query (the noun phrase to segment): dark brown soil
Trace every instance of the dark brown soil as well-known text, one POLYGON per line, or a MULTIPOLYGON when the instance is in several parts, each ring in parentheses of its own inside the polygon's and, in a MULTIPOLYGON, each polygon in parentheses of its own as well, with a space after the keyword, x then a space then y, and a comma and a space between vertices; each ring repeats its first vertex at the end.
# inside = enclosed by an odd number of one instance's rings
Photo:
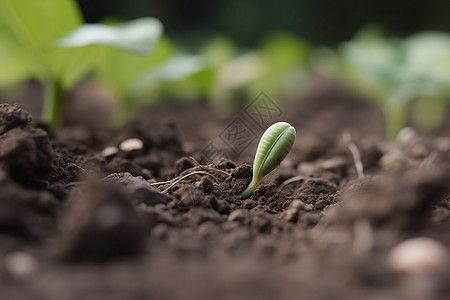
POLYGON ((442 260, 442 268, 421 273, 397 272, 387 260, 391 249, 404 240, 416 237, 429 237, 450 248, 450 126, 445 125, 431 134, 404 132, 400 141, 389 143, 383 140, 384 127, 381 112, 368 102, 360 101, 330 83, 319 81, 301 99, 267 109, 263 125, 255 120, 251 105, 260 105, 258 98, 231 118, 224 118, 204 103, 189 102, 143 108, 121 130, 113 131, 83 115, 81 119, 69 114, 65 127, 55 136, 38 127, 27 112, 18 106, 0 104, 0 299, 326 299, 450 299, 450 260, 442 260), (241 200, 240 193, 251 180, 251 165, 257 142, 265 127, 278 120, 288 121, 297 128, 297 139, 293 149, 281 166, 268 176, 250 198, 241 200), (126 138, 139 138, 143 143, 143 149, 131 152, 101 152, 108 146, 118 147, 126 138), (349 143, 354 143, 359 152, 364 174, 358 174, 349 143), (246 134, 238 144, 229 134, 245 127, 246 134), (343 139, 343 132, 350 133, 351 141, 343 139))

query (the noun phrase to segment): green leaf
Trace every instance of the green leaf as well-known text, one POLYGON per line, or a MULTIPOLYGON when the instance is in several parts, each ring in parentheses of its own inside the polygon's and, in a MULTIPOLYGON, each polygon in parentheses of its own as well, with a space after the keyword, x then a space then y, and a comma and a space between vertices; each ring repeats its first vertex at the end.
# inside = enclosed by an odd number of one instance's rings
POLYGON ((111 46, 143 55, 148 54, 154 49, 156 43, 163 31, 163 27, 160 21, 154 18, 147 17, 134 20, 114 26, 99 24, 86 24, 81 26, 64 37, 55 42, 58 47, 81 47, 89 45, 102 45, 111 46))
POLYGON ((74 1, 66 0, 50 0, 43 2, 31 0, 0 0, 0 26, 5 29, 0 32, 0 53, 8 53, 9 68, 0 70, 0 72, 11 72, 17 80, 22 80, 28 77, 36 76, 42 79, 47 79, 52 76, 52 69, 50 65, 53 58, 53 52, 50 45, 52 41, 78 26, 81 22, 81 16, 77 7, 74 1), (28 66, 24 67, 25 62, 28 66))
POLYGON ((207 43, 203 48, 201 52, 207 61, 208 65, 209 65, 214 69, 218 69, 233 58, 236 52, 236 47, 233 42, 229 39, 224 37, 216 37, 207 43))
POLYGON ((263 135, 258 146, 254 162, 254 174, 258 177, 267 175, 269 173, 279 165, 289 152, 295 140, 296 133, 294 127, 285 122, 277 122, 268 128, 263 135))
POLYGON ((253 177, 251 182, 249 185, 241 194, 242 198, 247 198, 252 194, 259 184, 264 176, 271 172, 274 169, 282 162, 289 152, 292 147, 295 140, 296 134, 295 128, 285 122, 277 122, 269 127, 264 133, 259 142, 253 165, 253 177))
MULTIPOLYGON (((10 86, 24 81, 32 76, 37 76, 39 67, 35 63, 22 47, 15 41, 13 36, 11 36, 11 32, 6 30, 0 30, 0 86, 10 86)), ((7 28, 3 19, 0 19, 0 28, 7 28)))
POLYGON ((281 90, 288 91, 289 81, 297 76, 305 66, 311 51, 311 46, 305 41, 292 34, 281 32, 277 32, 269 35, 263 42, 260 52, 267 67, 268 72, 261 73, 259 77, 252 83, 250 83, 249 88, 251 95, 262 90, 269 94, 278 95, 281 90))
POLYGON ((277 68, 291 68, 305 64, 307 61, 311 50, 311 46, 306 41, 299 39, 296 35, 280 32, 276 33, 273 33, 265 39, 261 49, 262 53, 267 59, 271 65, 277 68))
POLYGON ((432 81, 445 87, 449 88, 450 84, 450 34, 438 32, 423 32, 412 36, 405 40, 404 44, 405 58, 405 62, 408 68, 407 75, 409 80, 415 80, 418 82, 425 80, 432 81))
POLYGON ((128 97, 131 91, 132 86, 135 80, 150 70, 157 67, 172 56, 174 51, 174 48, 172 44, 167 38, 163 36, 158 41, 154 50, 150 55, 144 56, 126 52, 122 50, 118 49, 109 48, 107 52, 103 54, 100 58, 102 61, 99 65, 96 74, 96 78, 110 86, 121 97, 128 97))
POLYGON ((204 58, 202 56, 184 55, 180 54, 172 57, 160 66, 145 73, 136 80, 132 86, 133 93, 141 94, 142 95, 158 86, 165 83, 179 81, 192 75, 204 70, 206 66, 204 58))

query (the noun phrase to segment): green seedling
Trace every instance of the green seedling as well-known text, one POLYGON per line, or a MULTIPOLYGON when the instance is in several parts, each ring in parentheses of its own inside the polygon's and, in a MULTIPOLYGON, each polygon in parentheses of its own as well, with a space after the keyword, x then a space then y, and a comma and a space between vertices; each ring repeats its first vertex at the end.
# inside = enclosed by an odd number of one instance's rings
POLYGON ((43 112, 43 121, 47 123, 52 130, 56 130, 60 126, 66 93, 88 74, 94 72, 104 65, 110 65, 116 62, 109 60, 111 51, 123 55, 130 53, 141 58, 151 53, 162 32, 162 25, 158 20, 151 18, 144 18, 112 26, 97 24, 83 24, 82 17, 75 0, 46 0, 45 5, 38 1, 30 0, 0 0, 0 66, 0 86, 13 86, 32 78, 37 79, 43 83, 45 88, 45 98, 43 112))
POLYGON ((241 193, 243 199, 247 198, 254 192, 261 182, 264 176, 271 172, 273 170, 282 162, 289 152, 295 140, 296 134, 295 128, 285 122, 277 122, 269 127, 264 133, 259 142, 253 165, 253 176, 251 181, 247 188, 241 193))

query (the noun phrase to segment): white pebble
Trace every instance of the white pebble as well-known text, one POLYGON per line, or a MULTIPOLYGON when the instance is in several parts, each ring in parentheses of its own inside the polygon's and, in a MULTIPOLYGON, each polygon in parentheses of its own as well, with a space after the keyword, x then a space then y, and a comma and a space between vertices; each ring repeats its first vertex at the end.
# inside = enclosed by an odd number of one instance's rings
POLYGON ((102 157, 107 158, 111 157, 117 154, 118 152, 118 148, 114 146, 109 146, 105 148, 104 148, 100 154, 102 157))
POLYGON ((435 140, 435 146, 437 149, 438 150, 444 152, 450 151, 450 139, 446 137, 437 137, 435 140))
POLYGON ((410 141, 416 134, 415 130, 411 127, 404 127, 398 132, 397 136, 397 140, 404 143, 410 141))
POLYGON ((448 259, 448 255, 446 247, 436 240, 429 238, 413 238, 400 243, 392 249, 388 255, 388 265, 395 271, 410 274, 428 274, 444 270, 448 259))
POLYGON ((13 252, 9 254, 4 258, 4 266, 6 271, 11 275, 16 278, 21 279, 25 278, 31 275, 36 271, 37 267, 37 263, 35 258, 31 255, 27 253, 23 252, 13 252))
POLYGON ((121 151, 122 151, 128 155, 129 155, 133 156, 138 155, 142 152, 143 148, 143 143, 140 139, 134 138, 129 138, 131 139, 127 139, 122 142, 119 147, 121 151))

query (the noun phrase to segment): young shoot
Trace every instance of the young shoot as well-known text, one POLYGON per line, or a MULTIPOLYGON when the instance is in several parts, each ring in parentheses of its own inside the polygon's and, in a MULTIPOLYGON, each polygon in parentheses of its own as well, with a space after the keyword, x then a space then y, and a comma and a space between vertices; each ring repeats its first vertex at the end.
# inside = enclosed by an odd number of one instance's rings
POLYGON ((253 165, 253 176, 249 185, 241 194, 243 199, 247 198, 254 192, 261 182, 264 176, 271 172, 273 170, 282 162, 289 152, 295 140, 296 134, 295 128, 285 122, 277 122, 269 127, 264 133, 259 142, 253 165))

